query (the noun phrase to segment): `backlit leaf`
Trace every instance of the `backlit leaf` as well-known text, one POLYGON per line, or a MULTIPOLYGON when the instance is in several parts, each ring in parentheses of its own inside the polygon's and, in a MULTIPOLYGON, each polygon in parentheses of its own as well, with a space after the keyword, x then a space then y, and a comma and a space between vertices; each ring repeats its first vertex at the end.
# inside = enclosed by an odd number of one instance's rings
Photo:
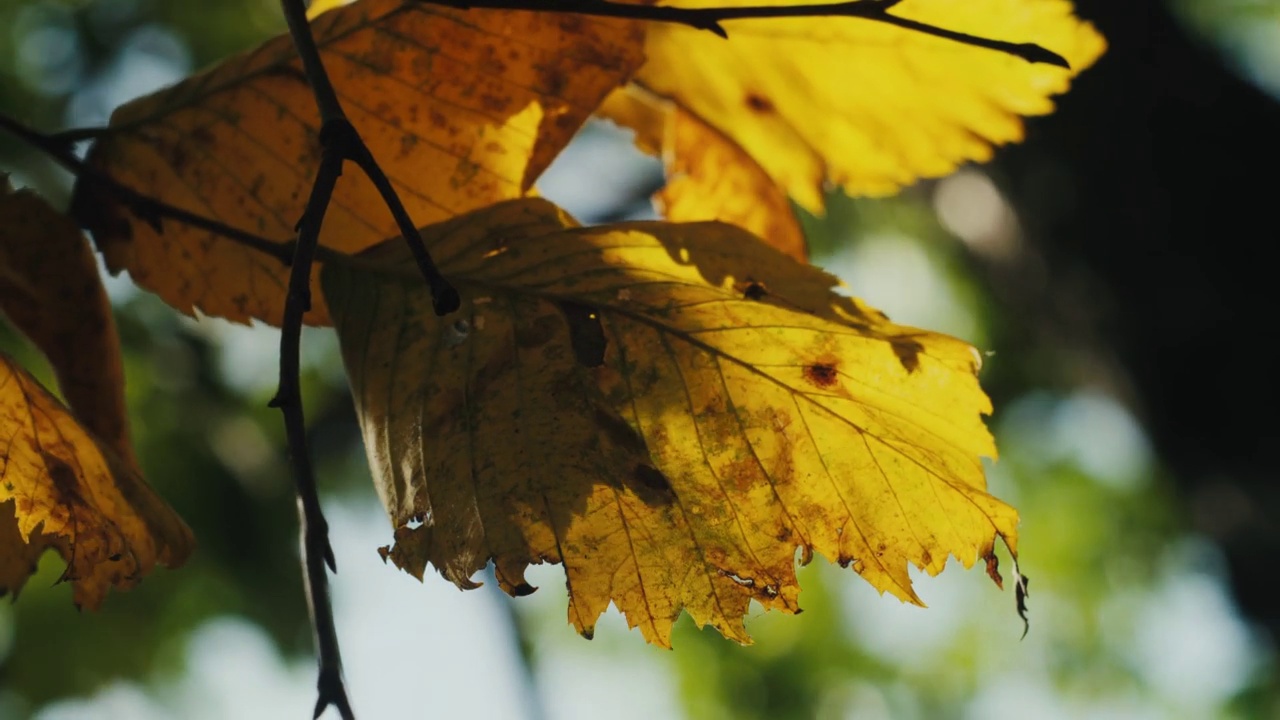
POLYGON ((786 196, 754 159, 732 140, 687 110, 631 86, 611 93, 598 111, 600 115, 636 131, 636 144, 643 150, 663 157, 667 180, 665 186, 653 199, 665 218, 676 222, 718 220, 739 226, 802 262, 807 259, 807 248, 802 230, 786 196))
MULTIPOLYGON (((993 146, 1020 140, 1024 134, 1021 116, 1051 113, 1051 96, 1065 91, 1072 76, 1092 64, 1103 51, 1105 42, 1091 26, 1076 19, 1067 0, 904 0, 892 6, 892 14, 950 30, 1014 43, 1036 43, 1068 59, 1070 71, 863 19, 833 17, 735 20, 722 23, 730 39, 675 24, 653 23, 646 32, 647 61, 636 77, 637 83, 693 112, 744 148, 791 197, 811 211, 821 210, 823 183, 828 181, 855 195, 887 195, 919 178, 946 175, 963 162, 989 160, 993 146)), ((759 5, 755 0, 673 0, 668 4, 689 7, 759 5)), ((777 5, 808 4, 810 0, 780 0, 777 5)))
POLYGON ((76 605, 96 609, 110 587, 129 588, 158 563, 174 567, 183 562, 194 544, 189 529, 128 465, 86 431, 69 411, 7 355, 0 354, 0 559, 0 592, 17 592, 35 567, 35 560, 46 547, 56 548, 68 564, 63 578, 73 583, 76 605))
POLYGON ((79 226, 30 190, 14 192, 6 178, 0 176, 0 312, 39 347, 54 368, 62 395, 85 427, 112 448, 119 458, 136 471, 138 467, 130 437, 124 397, 124 378, 120 346, 111 310, 91 247, 79 226))
MULTIPOLYGON (((344 108, 418 222, 434 222, 499 200, 521 196, 608 92, 625 80, 641 59, 641 41, 636 23, 544 13, 457 10, 401 0, 364 0, 319 16, 311 26, 344 108)), ((90 164, 145 194, 275 241, 290 240, 319 163, 319 116, 290 39, 283 35, 169 89, 128 103, 113 114, 110 130, 93 146, 90 164)), ((157 227, 152 218, 136 216, 85 186, 80 187, 77 206, 113 271, 128 269, 134 280, 183 312, 199 311, 244 322, 251 318, 280 323, 287 270, 277 261, 214 235, 170 220, 157 227)), ((395 234, 395 225, 371 183, 351 167, 340 182, 324 224, 320 242, 339 251, 356 252, 395 234)), ((326 324, 328 315, 318 295, 308 323, 326 324)))
POLYGON ((582 229, 544 200, 528 199, 501 204, 424 230, 430 249, 465 298, 461 312, 438 319, 400 244, 391 243, 362 254, 360 269, 331 263, 323 277, 377 486, 396 530, 386 557, 420 578, 428 562, 462 588, 492 558, 502 588, 516 595, 532 592, 523 572, 530 563, 561 562, 566 569, 572 623, 587 636, 611 601, 651 641, 665 646, 681 609, 737 641, 748 642, 742 620, 750 601, 793 612, 799 608, 795 564, 815 552, 858 571, 876 588, 915 603, 907 565, 938 573, 952 554, 967 567, 990 554, 999 536, 1016 552, 1016 511, 987 494, 980 457, 996 453, 981 416, 991 408, 975 377, 979 358, 970 346, 953 338, 892 324, 878 312, 830 290, 836 281, 727 224, 636 223, 582 229))

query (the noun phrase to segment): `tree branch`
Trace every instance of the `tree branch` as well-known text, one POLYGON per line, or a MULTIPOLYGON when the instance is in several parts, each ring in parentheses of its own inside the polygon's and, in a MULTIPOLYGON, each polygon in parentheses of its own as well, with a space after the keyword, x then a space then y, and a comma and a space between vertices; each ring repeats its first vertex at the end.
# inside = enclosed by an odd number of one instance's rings
POLYGON ((355 161, 377 187, 411 249, 430 288, 436 313, 442 316, 457 309, 460 301, 456 290, 440 275, 416 228, 390 182, 352 124, 348 120, 325 69, 307 19, 304 0, 281 0, 282 9, 323 123, 320 138, 324 153, 309 200, 299 225, 281 331, 280 374, 278 393, 271 403, 284 414, 302 529, 302 548, 310 611, 319 654, 318 694, 314 717, 333 704, 345 720, 354 718, 343 681, 340 651, 329 598, 325 565, 337 572, 307 446, 305 419, 299 387, 301 329, 305 312, 310 308, 311 269, 323 220, 346 159, 355 161))
POLYGON ((306 435, 305 416, 300 390, 300 345, 303 316, 311 306, 311 268, 324 217, 353 140, 359 141, 353 127, 348 123, 324 69, 310 29, 303 0, 282 0, 282 8, 322 117, 320 141, 324 151, 307 205, 297 227, 298 239, 293 258, 281 330, 278 390, 270 405, 282 410, 298 502, 302 555, 309 610, 318 652, 317 699, 313 717, 317 718, 332 704, 344 720, 355 720, 343 679, 340 649, 329 596, 325 566, 336 573, 336 565, 328 535, 328 527, 320 503, 306 435))
POLYGON ((354 716, 343 683, 340 651, 328 591, 325 566, 336 573, 336 565, 328 537, 328 527, 320 505, 306 434, 305 417, 300 390, 300 344, 303 315, 311 308, 310 276, 321 225, 341 171, 350 137, 348 125, 342 119, 326 122, 320 133, 324 152, 307 206, 298 224, 298 239, 292 264, 282 324, 278 391, 269 405, 282 410, 298 500, 301 534, 301 547, 309 608, 319 654, 318 696, 314 717, 318 717, 330 705, 335 706, 344 720, 353 720, 354 716))
POLYGON ((423 2, 465 9, 477 8, 560 12, 681 24, 728 38, 722 23, 729 20, 798 17, 821 17, 838 16, 878 22, 972 46, 1004 53, 1032 63, 1043 63, 1070 69, 1069 63, 1061 56, 1035 43, 1016 43, 991 39, 954 31, 893 15, 888 12, 901 0, 850 0, 845 2, 784 6, 764 6, 691 8, 660 5, 637 5, 601 0, 417 0, 423 2))
MULTIPOLYGON (((110 175, 90 166, 72 153, 70 146, 84 137, 96 137, 109 128, 80 128, 49 134, 39 132, 0 112, 0 128, 49 157, 73 174, 79 183, 88 184, 105 193, 161 232, 160 220, 169 219, 216 234, 249 249, 262 253, 288 266, 292 263, 296 245, 295 241, 279 241, 266 238, 156 199, 135 190, 110 175)), ((381 266, 374 262, 318 245, 314 252, 315 259, 328 264, 339 264, 347 267, 374 270, 381 266)))
POLYGON ((62 141, 62 135, 45 135, 4 114, 0 114, 0 128, 47 155, 76 176, 79 182, 86 182, 107 193, 159 230, 160 219, 168 218, 215 233, 288 264, 293 253, 293 243, 274 241, 262 237, 155 199, 136 191, 79 159, 71 151, 72 142, 62 141))

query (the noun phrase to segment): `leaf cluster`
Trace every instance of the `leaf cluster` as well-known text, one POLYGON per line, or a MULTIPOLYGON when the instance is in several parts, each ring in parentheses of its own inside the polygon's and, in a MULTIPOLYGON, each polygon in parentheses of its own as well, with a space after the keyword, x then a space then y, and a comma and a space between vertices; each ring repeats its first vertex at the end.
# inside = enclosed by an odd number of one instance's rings
POLYGON ((0 307, 56 367, 61 401, 8 357, 0 358, 4 450, 0 467, 0 588, 16 593, 46 546, 65 557, 78 604, 100 605, 109 587, 129 587, 156 564, 179 565, 193 547, 190 530, 142 481, 129 437, 118 342, 85 229, 106 263, 181 312, 283 325, 281 392, 304 517, 305 554, 322 654, 320 704, 345 705, 323 578, 332 559, 309 465, 296 386, 298 325, 334 326, 340 342, 376 487, 387 509, 395 540, 382 555, 420 578, 429 564, 463 589, 490 562, 507 593, 529 594, 524 568, 547 561, 565 565, 572 624, 586 636, 611 603, 650 641, 665 645, 681 611, 743 643, 748 603, 799 612, 796 564, 821 554, 905 601, 916 602, 907 566, 937 574, 952 556, 968 567, 982 558, 996 583, 995 541, 1016 552, 1016 511, 987 493, 981 458, 994 456, 976 350, 960 340, 900 325, 837 289, 838 280, 807 263, 806 242, 790 202, 818 212, 828 188, 875 196, 989 157, 995 146, 1022 138, 1022 116, 1050 112, 1050 98, 1101 54, 1104 41, 1061 0, 865 0, 829 5, 750 5, 484 2, 464 6, 401 0, 315 3, 309 23, 285 0, 292 31, 115 111, 107 128, 47 135, 4 117, 3 127, 68 166, 77 176, 70 211, 61 214, 29 191, 0 190, 0 307), (668 182, 654 199, 666 220, 585 228, 533 192, 535 180, 593 114, 634 130, 637 146, 662 157, 668 182), (94 140, 83 161, 71 152, 70 139, 94 140), (347 159, 362 170, 338 178, 347 159))

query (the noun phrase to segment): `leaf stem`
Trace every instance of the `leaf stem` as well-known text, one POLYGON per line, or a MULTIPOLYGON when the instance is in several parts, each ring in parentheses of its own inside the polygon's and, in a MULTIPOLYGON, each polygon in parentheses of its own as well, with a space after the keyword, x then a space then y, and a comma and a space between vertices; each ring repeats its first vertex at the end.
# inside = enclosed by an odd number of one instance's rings
POLYGON ((991 39, 951 30, 893 15, 888 12, 901 0, 848 0, 844 2, 798 5, 694 8, 620 3, 609 0, 417 0, 422 2, 465 9, 478 8, 559 12, 673 23, 711 32, 724 38, 729 36, 722 23, 729 20, 798 17, 840 16, 879 22, 968 45, 1004 53, 1032 63, 1043 63, 1070 69, 1068 61, 1060 55, 1034 43, 1017 43, 991 39))
POLYGON ((438 316, 454 312, 460 305, 460 298, 455 288, 443 278, 426 249, 418 229, 411 219, 385 173, 375 159, 363 140, 356 136, 357 144, 354 148, 353 159, 375 185, 393 216, 414 257, 420 272, 426 280, 432 293, 433 307, 438 316))

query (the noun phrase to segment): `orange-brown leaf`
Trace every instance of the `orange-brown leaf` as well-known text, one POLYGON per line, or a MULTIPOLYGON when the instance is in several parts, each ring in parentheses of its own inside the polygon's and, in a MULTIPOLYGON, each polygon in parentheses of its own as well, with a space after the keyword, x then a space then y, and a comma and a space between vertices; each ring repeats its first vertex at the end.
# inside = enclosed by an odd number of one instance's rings
POLYGON ((84 426, 112 448, 130 468, 139 469, 130 438, 124 395, 124 377, 119 340, 108 301, 89 242, 74 221, 56 210, 31 190, 13 191, 7 178, 0 177, 0 311, 40 348, 53 367, 63 396, 84 426))
POLYGON ((137 474, 81 426, 72 413, 8 356, 0 354, 0 558, 0 592, 17 592, 35 567, 35 560, 46 547, 56 548, 68 564, 63 578, 73 583, 75 603, 92 609, 100 605, 110 587, 130 588, 158 563, 174 567, 184 560, 194 544, 189 529, 137 474))
MULTIPOLYGON (((425 224, 522 194, 609 91, 627 79, 642 59, 642 43, 636 23, 549 13, 459 10, 403 0, 363 0, 316 17, 311 28, 345 110, 396 187, 414 221, 425 224)), ((319 116, 290 39, 284 35, 167 90, 132 102, 115 111, 109 131, 92 148, 89 163, 143 193, 278 242, 290 239, 307 197, 319 159, 319 116)), ((276 261, 213 234, 166 220, 159 229, 83 186, 77 207, 93 210, 83 215, 113 271, 128 269, 134 280, 183 312, 200 311, 242 322, 254 318, 277 324, 282 316, 286 270, 276 261)), ((322 245, 353 253, 397 234, 395 225, 371 183, 351 167, 338 185, 321 234, 322 245)), ((327 324, 328 313, 318 292, 308 323, 327 324)))

